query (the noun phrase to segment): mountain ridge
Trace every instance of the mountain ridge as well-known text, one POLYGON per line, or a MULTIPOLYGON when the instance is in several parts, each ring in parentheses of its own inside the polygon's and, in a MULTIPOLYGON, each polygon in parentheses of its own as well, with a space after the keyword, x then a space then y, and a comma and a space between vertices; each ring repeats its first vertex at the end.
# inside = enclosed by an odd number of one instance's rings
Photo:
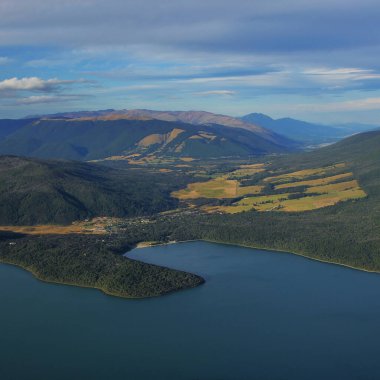
POLYGON ((185 111, 161 111, 145 109, 118 110, 110 109, 109 110, 89 111, 85 111, 73 112, 40 116, 45 119, 60 117, 76 120, 121 120, 125 119, 130 120, 159 120, 171 122, 180 122, 195 125, 221 125, 226 127, 246 129, 252 132, 257 133, 264 137, 273 141, 274 136, 273 132, 263 127, 251 122, 247 122, 240 118, 222 114, 218 114, 206 111, 199 111, 195 110, 185 111))
POLYGON ((4 135, 0 140, 0 154, 9 154, 34 157, 82 160, 89 160, 102 159, 115 156, 126 156, 137 155, 143 157, 148 155, 160 157, 177 157, 188 156, 199 158, 260 155, 271 153, 284 153, 297 148, 297 144, 284 137, 271 133, 258 133, 246 129, 215 124, 191 124, 178 121, 167 121, 155 119, 150 119, 140 115, 127 115, 126 117, 102 120, 98 118, 65 118, 61 116, 53 118, 44 117, 25 124, 11 133, 4 135), (164 137, 174 131, 180 131, 168 142, 164 137))
POLYGON ((336 142, 355 133, 359 133, 380 128, 373 125, 366 125, 358 123, 353 123, 334 125, 328 125, 308 122, 288 117, 274 119, 267 115, 259 113, 252 113, 241 117, 242 120, 254 123, 274 132, 305 144, 306 145, 317 145, 336 142))

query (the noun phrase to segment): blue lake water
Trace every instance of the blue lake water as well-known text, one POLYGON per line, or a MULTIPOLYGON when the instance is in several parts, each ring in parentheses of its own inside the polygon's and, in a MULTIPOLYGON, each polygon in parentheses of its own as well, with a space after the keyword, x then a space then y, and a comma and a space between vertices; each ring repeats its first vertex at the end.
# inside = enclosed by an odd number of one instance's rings
POLYGON ((323 379, 380 379, 380 275, 367 273, 309 260, 289 254, 264 251, 203 242, 191 242, 134 250, 127 255, 132 258, 194 272, 203 276, 208 281, 202 286, 161 297, 141 300, 126 300, 104 295, 96 290, 43 283, 33 278, 31 274, 12 266, 0 265, 0 380, 84 379, 150 379, 205 379, 209 380, 268 379, 274 380, 323 379))

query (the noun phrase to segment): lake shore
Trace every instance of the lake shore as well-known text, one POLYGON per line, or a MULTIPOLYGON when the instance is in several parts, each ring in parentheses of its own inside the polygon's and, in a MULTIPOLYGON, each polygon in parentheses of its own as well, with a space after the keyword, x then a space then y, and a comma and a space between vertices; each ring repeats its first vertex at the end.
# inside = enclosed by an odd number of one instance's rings
MULTIPOLYGON (((348 269, 370 273, 379 274, 379 271, 372 271, 364 268, 351 266, 346 264, 309 256, 308 254, 283 249, 255 246, 251 245, 212 240, 204 239, 196 239, 198 240, 172 241, 165 242, 155 241, 142 241, 133 246, 126 252, 122 255, 130 259, 127 254, 134 249, 140 249, 158 246, 181 244, 199 241, 202 241, 210 243, 226 245, 246 248, 266 251, 276 253, 284 253, 299 256, 311 260, 327 264, 331 264, 347 268, 348 269)), ((186 269, 180 271, 190 275, 194 275, 201 279, 195 285, 183 287, 159 294, 146 295, 136 297, 132 295, 117 293, 119 292, 111 292, 104 288, 98 286, 88 285, 79 282, 71 281, 63 281, 45 278, 34 269, 20 263, 2 259, 0 257, 0 263, 16 266, 31 273, 37 280, 47 283, 74 286, 84 288, 92 288, 100 291, 105 295, 128 299, 139 299, 156 297, 183 290, 194 288, 206 282, 203 277, 195 273, 191 273, 186 269)), ((159 266, 165 269, 174 269, 164 266, 159 266)), ((137 257, 132 260, 140 261, 137 257)))
MULTIPOLYGON (((164 293, 144 296, 137 296, 127 295, 115 292, 111 292, 101 287, 82 284, 74 282, 57 281, 50 279, 45 279, 37 272, 32 269, 25 266, 21 264, 12 262, 4 261, 0 259, 0 265, 7 265, 12 266, 29 273, 37 280, 47 284, 60 285, 70 286, 87 289, 93 289, 99 291, 105 295, 119 298, 123 299, 136 300, 159 297, 183 290, 186 290, 194 288, 203 284, 207 281, 198 275, 195 275, 201 279, 201 281, 195 285, 184 288, 171 290, 164 293)), ((162 268, 168 269, 170 268, 163 267, 162 268)), ((185 272, 191 274, 193 273, 185 272)))
POLYGON ((148 248, 158 246, 177 244, 192 242, 200 241, 218 244, 222 244, 232 246, 261 250, 271 252, 285 253, 298 256, 307 259, 327 264, 337 265, 345 268, 364 272, 369 273, 380 274, 380 271, 369 270, 361 267, 357 267, 342 263, 330 260, 326 260, 308 255, 307 253, 302 253, 289 250, 282 249, 276 248, 271 248, 259 246, 248 245, 240 243, 234 243, 222 241, 213 240, 205 239, 196 239, 194 240, 180 241, 158 242, 150 241, 152 242, 141 242, 136 245, 133 249, 137 249, 148 248))

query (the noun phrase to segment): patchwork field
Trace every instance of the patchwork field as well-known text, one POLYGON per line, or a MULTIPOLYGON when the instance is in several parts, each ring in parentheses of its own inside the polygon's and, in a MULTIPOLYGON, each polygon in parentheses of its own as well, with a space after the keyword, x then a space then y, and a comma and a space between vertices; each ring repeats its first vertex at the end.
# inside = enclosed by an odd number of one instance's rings
POLYGON ((331 206, 341 202, 358 199, 366 197, 366 193, 361 189, 358 181, 353 178, 354 174, 346 169, 346 163, 337 163, 339 164, 318 168, 314 168, 275 175, 275 171, 269 171, 263 164, 243 165, 238 169, 205 182, 199 182, 190 184, 184 189, 171 194, 182 201, 187 201, 190 206, 195 207, 190 201, 200 198, 205 198, 219 200, 244 197, 229 205, 202 205, 201 210, 208 212, 237 213, 252 210, 262 212, 266 211, 301 212, 331 206), (255 184, 248 186, 242 186, 242 180, 251 180, 255 184), (254 175, 261 174, 255 183, 254 175))
POLYGON ((238 180, 230 180, 223 176, 204 182, 200 182, 189 184, 186 189, 180 190, 172 193, 172 196, 182 200, 205 198, 221 199, 228 198, 234 198, 248 194, 257 194, 261 192, 263 186, 254 186, 240 187, 240 184, 238 180))
POLYGON ((346 163, 339 163, 337 164, 320 168, 315 168, 302 170, 283 174, 277 176, 273 176, 265 178, 263 182, 279 183, 283 182, 287 182, 291 180, 295 181, 300 180, 314 176, 323 176, 328 174, 332 172, 346 167, 346 163))
POLYGON ((321 194, 330 193, 348 190, 359 188, 359 184, 358 184, 357 180, 353 180, 345 182, 340 182, 331 184, 315 186, 308 187, 305 192, 306 193, 317 193, 321 194))
POLYGON ((351 178, 353 175, 352 171, 347 173, 343 173, 338 175, 332 176, 316 179, 301 181, 285 183, 278 185, 275 186, 275 189, 283 189, 290 188, 298 186, 318 186, 330 184, 343 179, 351 178))

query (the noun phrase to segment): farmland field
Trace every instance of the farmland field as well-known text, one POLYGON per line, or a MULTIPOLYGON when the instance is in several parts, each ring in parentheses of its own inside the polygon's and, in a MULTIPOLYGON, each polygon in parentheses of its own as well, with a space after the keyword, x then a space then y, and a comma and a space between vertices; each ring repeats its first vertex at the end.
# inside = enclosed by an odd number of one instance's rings
POLYGON ((298 186, 317 186, 329 184, 343 179, 349 178, 353 176, 353 173, 349 172, 348 173, 344 173, 337 175, 316 179, 301 181, 284 183, 279 185, 275 185, 275 189, 281 189, 290 188, 298 186))
POLYGON ((258 194, 262 190, 262 186, 252 186, 240 187, 239 181, 235 180, 230 180, 223 176, 215 179, 210 180, 206 182, 201 182, 193 183, 187 186, 187 188, 179 191, 173 192, 171 195, 181 200, 203 198, 216 198, 214 199, 233 198, 248 194, 258 194))
POLYGON ((361 188, 352 171, 348 171, 345 163, 337 163, 337 164, 324 167, 306 169, 298 171, 281 173, 275 176, 276 171, 270 170, 263 164, 243 165, 227 174, 222 174, 208 181, 189 184, 187 188, 172 193, 172 195, 182 201, 190 202, 200 198, 220 200, 238 198, 230 204, 202 204, 201 210, 209 213, 220 212, 233 214, 251 210, 262 212, 266 211, 300 212, 313 210, 334 205, 340 202, 358 199, 366 197, 366 193, 361 188), (242 181, 251 181, 250 186, 244 186, 242 181), (254 179, 258 173, 259 177, 254 179))

